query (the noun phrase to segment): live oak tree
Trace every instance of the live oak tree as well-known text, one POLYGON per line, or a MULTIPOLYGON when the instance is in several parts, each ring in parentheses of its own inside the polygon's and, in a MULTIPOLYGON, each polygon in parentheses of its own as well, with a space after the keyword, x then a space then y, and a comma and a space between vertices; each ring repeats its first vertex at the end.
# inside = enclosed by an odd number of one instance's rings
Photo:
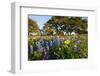
POLYGON ((83 17, 70 17, 69 20, 69 24, 70 28, 69 29, 71 32, 74 31, 80 34, 83 33, 87 33, 87 26, 88 26, 87 22, 87 18, 83 19, 83 17))
POLYGON ((53 29, 49 27, 48 23, 43 24, 45 25, 43 28, 47 36, 48 35, 53 35, 53 29))
POLYGON ((50 28, 56 31, 56 34, 62 34, 62 32, 65 32, 70 33, 74 31, 75 32, 80 34, 81 33, 87 33, 87 18, 79 17, 73 17, 69 16, 71 17, 66 16, 68 17, 64 16, 52 16, 51 19, 50 19, 46 22, 44 27, 46 27, 43 29, 47 29, 46 28, 47 25, 49 29, 50 28))
POLYGON ((33 20, 29 18, 28 19, 28 33, 36 33, 40 34, 40 31, 37 23, 33 20))
POLYGON ((48 24, 49 27, 56 31, 56 34, 62 34, 63 31, 68 32, 67 29, 67 27, 66 27, 68 23, 68 17, 60 16, 51 16, 53 17, 49 20, 48 20, 46 24, 48 24))

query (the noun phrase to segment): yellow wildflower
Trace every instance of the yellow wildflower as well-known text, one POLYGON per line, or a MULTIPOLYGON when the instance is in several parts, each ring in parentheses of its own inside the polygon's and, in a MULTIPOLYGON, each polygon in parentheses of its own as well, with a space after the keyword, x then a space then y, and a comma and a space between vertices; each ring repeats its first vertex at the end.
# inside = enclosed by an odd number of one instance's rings
POLYGON ((64 40, 64 44, 68 45, 69 43, 70 45, 70 40, 66 40, 65 42, 64 40))

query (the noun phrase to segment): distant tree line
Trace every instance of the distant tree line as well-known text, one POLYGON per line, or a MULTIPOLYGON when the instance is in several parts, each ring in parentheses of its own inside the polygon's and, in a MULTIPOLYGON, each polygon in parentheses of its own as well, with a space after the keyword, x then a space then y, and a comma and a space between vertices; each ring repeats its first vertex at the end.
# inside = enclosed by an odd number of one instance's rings
POLYGON ((87 32, 88 27, 87 29, 88 25, 88 21, 87 18, 83 17, 79 17, 65 16, 52 16, 51 19, 50 19, 45 23, 44 24, 43 30, 42 28, 41 30, 40 30, 36 22, 30 19, 28 19, 28 27, 29 27, 28 31, 31 32, 36 32, 40 33, 41 31, 42 29, 42 32, 43 32, 47 35, 56 35, 54 34, 59 35, 57 34, 61 35, 64 35, 64 31, 66 33, 70 33, 71 34, 73 32, 80 34, 87 34, 88 30, 87 32))

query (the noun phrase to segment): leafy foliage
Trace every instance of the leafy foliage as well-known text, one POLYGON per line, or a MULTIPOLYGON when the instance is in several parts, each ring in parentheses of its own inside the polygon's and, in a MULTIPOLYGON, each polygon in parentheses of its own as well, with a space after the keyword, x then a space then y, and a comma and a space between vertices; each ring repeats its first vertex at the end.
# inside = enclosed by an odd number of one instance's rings
MULTIPOLYGON (((69 31, 70 33, 74 31, 74 32, 81 33, 81 32, 84 33, 88 33, 86 32, 87 30, 87 20, 82 18, 83 17, 73 17, 59 16, 52 16, 52 18, 46 22, 44 28, 45 26, 44 30, 45 28, 46 30, 47 26, 52 29, 56 31, 56 34, 62 34, 62 31, 64 31, 68 33, 69 31)), ((48 30, 47 32, 49 32, 48 30)))
POLYGON ((32 33, 35 32, 40 33, 39 27, 38 27, 37 23, 33 20, 29 18, 28 21, 28 33, 32 33))

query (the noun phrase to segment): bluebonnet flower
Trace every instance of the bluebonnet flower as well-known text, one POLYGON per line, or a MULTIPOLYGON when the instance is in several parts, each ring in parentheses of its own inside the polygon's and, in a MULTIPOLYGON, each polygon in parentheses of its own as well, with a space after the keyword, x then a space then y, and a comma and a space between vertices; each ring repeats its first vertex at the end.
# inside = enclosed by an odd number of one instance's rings
POLYGON ((28 46, 28 53, 31 54, 31 52, 30 43, 28 46))
POLYGON ((49 50, 49 45, 48 41, 45 41, 44 46, 46 50, 49 50))
POLYGON ((45 59, 48 60, 48 55, 45 55, 45 59))
POLYGON ((37 51, 37 47, 35 43, 33 46, 33 50, 36 51, 37 51))
POLYGON ((45 42, 43 39, 41 42, 41 43, 44 47, 45 42))
POLYGON ((58 36, 57 39, 58 45, 60 45, 60 38, 58 36))
POLYGON ((49 46, 52 47, 53 43, 52 41, 49 41, 49 46))
POLYGON ((53 43, 53 47, 55 44, 55 40, 53 38, 53 42, 52 40, 53 43))
POLYGON ((53 42, 53 46, 61 45, 60 44, 60 39, 58 38, 56 39, 54 39, 53 42))
POLYGON ((47 54, 45 49, 44 48, 43 55, 44 56, 47 54))
POLYGON ((43 54, 45 60, 48 60, 48 56, 46 50, 45 52, 45 48, 43 54))
POLYGON ((46 41, 46 45, 48 45, 48 41, 46 41))
POLYGON ((43 40, 42 44, 44 45, 42 46, 46 46, 46 42, 48 41, 44 40, 43 40))
POLYGON ((80 44, 80 41, 78 40, 75 42, 78 44, 80 44))
POLYGON ((47 44, 46 49, 49 50, 49 46, 47 44))
POLYGON ((42 46, 39 41, 37 42, 36 43, 37 51, 42 52, 43 52, 43 50, 42 46))
POLYGON ((57 42, 55 38, 53 41, 53 46, 57 45, 57 42))
POLYGON ((76 52, 77 50, 77 46, 75 44, 72 48, 73 52, 76 52))
POLYGON ((32 45, 28 46, 30 47, 30 54, 33 54, 33 46, 32 45))

